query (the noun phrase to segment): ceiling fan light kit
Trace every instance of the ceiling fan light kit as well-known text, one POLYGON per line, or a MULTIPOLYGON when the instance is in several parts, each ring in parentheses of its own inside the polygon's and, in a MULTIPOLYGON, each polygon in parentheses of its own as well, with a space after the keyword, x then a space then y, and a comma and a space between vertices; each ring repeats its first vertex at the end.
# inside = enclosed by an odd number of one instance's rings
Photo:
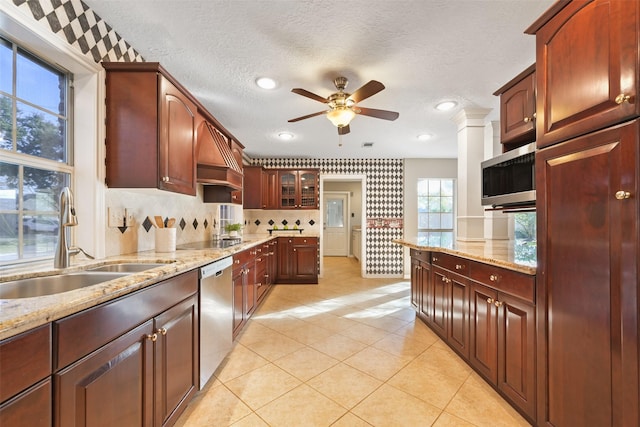
POLYGON ((322 111, 299 117, 290 120, 287 122, 295 122, 320 115, 325 114, 327 118, 333 125, 337 127, 339 135, 344 135, 350 132, 349 124, 357 114, 393 121, 398 118, 399 113, 391 111, 366 108, 356 106, 357 103, 383 90, 385 87, 382 83, 372 80, 367 83, 352 94, 344 92, 348 82, 347 78, 343 77, 338 77, 334 79, 334 85, 338 91, 325 98, 301 88, 293 88, 292 92, 325 104, 330 108, 326 111, 322 111))

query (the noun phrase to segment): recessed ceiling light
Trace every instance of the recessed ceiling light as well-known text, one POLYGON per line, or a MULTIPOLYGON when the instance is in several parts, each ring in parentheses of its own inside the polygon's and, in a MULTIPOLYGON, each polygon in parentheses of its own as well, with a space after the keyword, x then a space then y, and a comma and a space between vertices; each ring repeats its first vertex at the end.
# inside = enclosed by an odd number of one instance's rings
POLYGON ((450 110, 456 106, 458 102, 452 101, 444 101, 437 104, 436 104, 435 108, 440 111, 446 111, 450 110))
POLYGON ((261 88, 266 89, 273 89, 277 86, 276 81, 270 78, 266 77, 261 77, 256 80, 256 84, 261 88))
POLYGON ((429 140, 433 138, 433 135, 428 133, 424 133, 426 134, 421 134, 417 136, 417 139, 423 141, 429 140))
POLYGON ((282 140, 290 140, 294 138, 294 136, 292 133, 286 132, 282 132, 278 134, 278 137, 282 140))

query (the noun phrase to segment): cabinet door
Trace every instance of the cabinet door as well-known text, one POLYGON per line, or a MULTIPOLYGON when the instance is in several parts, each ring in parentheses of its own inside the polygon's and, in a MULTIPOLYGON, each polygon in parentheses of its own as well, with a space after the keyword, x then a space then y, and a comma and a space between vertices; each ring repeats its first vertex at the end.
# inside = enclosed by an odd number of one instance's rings
POLYGON ((304 239, 304 242, 296 242, 293 247, 293 255, 295 272, 294 273, 294 280, 300 281, 306 283, 317 283, 317 276, 318 252, 316 239, 304 239))
POLYGON ((269 256, 268 267, 267 273, 269 277, 269 284, 275 284, 278 276, 278 262, 279 258, 278 245, 278 239, 272 239, 269 243, 269 256))
POLYGON ((159 181, 158 185, 160 189, 192 195, 196 194, 195 152, 196 130, 196 117, 197 111, 195 105, 172 84, 165 78, 160 76, 161 101, 159 155, 159 181))
POLYGON ((538 95, 537 100, 537 140, 539 148, 617 123, 640 114, 640 104, 638 100, 638 91, 639 5, 638 1, 596 0, 591 2, 575 1, 568 4, 536 33, 536 67, 538 95))
POLYGON ((171 308, 155 318, 154 327, 157 338, 155 345, 155 412, 156 426, 161 426, 171 419, 175 421, 198 388, 199 375, 198 352, 199 329, 197 296, 193 296, 171 308), (177 410, 181 403, 182 407, 177 410))
POLYGON ((233 300, 233 324, 234 338, 240 330, 245 320, 245 296, 244 287, 245 271, 243 266, 239 267, 234 267, 232 274, 233 300))
POLYGON ((420 263, 420 270, 421 292, 420 301, 421 305, 420 310, 421 315, 427 324, 431 325, 434 312, 434 302, 433 298, 434 294, 431 270, 431 266, 428 262, 422 261, 420 263))
POLYGON ((268 288, 268 279, 267 268, 269 257, 268 246, 266 244, 267 248, 262 250, 261 253, 257 254, 255 262, 255 278, 256 298, 256 302, 261 300, 265 294, 268 288))
POLYGON ((298 183, 299 192, 298 207, 305 209, 318 209, 319 205, 318 173, 311 171, 299 171, 298 173, 299 185, 298 183))
POLYGON ((153 343, 149 337, 153 334, 153 321, 150 320, 65 369, 54 375, 54 385, 56 406, 54 412, 54 426, 59 427, 86 426, 98 427, 123 426, 153 426, 153 343))
POLYGON ((417 258, 412 258, 411 261, 411 303, 416 311, 420 312, 422 308, 422 270, 421 263, 417 258))
POLYGON ((243 209, 260 209, 264 208, 264 204, 263 199, 264 195, 263 188, 264 184, 263 179, 263 174, 264 172, 260 166, 246 166, 243 171, 243 209))
POLYGON ((255 254, 255 250, 251 250, 252 256, 251 260, 246 264, 245 271, 244 281, 245 299, 245 305, 244 309, 245 313, 246 320, 255 309, 256 303, 256 279, 255 254))
POLYGON ((472 284, 470 296, 470 343, 469 360, 470 364, 486 378, 490 382, 495 385, 497 384, 497 372, 498 368, 497 351, 498 346, 497 327, 497 308, 494 303, 498 298, 498 293, 494 290, 476 283, 472 284))
POLYGON ((469 353, 469 282, 466 278, 450 273, 447 278, 449 287, 448 300, 448 314, 447 341, 451 347, 455 349, 468 360, 469 353))
POLYGON ((638 167, 639 123, 635 121, 574 139, 537 152, 536 164, 538 199, 538 261, 537 318, 538 341, 538 422, 555 426, 578 425, 618 426, 639 425, 638 400, 638 300, 638 229, 640 206, 638 194, 638 167))
POLYGON ((512 146, 535 141, 535 96, 535 72, 526 76, 520 81, 505 91, 500 97, 500 116, 501 142, 503 145, 503 151, 507 151, 512 146))
POLYGON ((20 426, 31 427, 52 427, 52 392, 51 381, 48 377, 47 379, 37 384, 10 400, 0 405, 0 426, 11 426, 16 427, 20 426))
POLYGON ((433 313, 431 317, 432 321, 431 326, 442 338, 446 340, 447 334, 447 316, 449 288, 447 274, 445 270, 440 269, 436 267, 432 267, 432 283, 433 295, 431 299, 433 306, 433 313))
POLYGON ((279 208, 284 209, 292 209, 297 207, 297 173, 294 171, 278 171, 279 189, 279 208))
POLYGON ((278 209, 279 205, 278 204, 278 175, 277 170, 263 170, 262 195, 262 199, 263 209, 278 209))
POLYGON ((533 306, 505 294, 499 293, 496 303, 499 307, 498 312, 498 371, 497 386, 508 398, 512 403, 516 405, 531 417, 535 418, 535 310, 533 306))
POLYGON ((279 281, 286 281, 291 279, 293 274, 293 261, 292 256, 293 242, 293 238, 281 237, 278 240, 278 272, 277 276, 279 281))

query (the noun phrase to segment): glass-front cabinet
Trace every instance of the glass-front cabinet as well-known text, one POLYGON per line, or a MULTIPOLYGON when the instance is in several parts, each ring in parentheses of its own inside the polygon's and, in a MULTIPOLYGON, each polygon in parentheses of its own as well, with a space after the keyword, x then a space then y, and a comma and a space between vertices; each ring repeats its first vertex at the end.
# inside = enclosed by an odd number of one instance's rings
POLYGON ((280 190, 279 205, 279 209, 319 209, 319 193, 318 176, 319 174, 317 170, 278 170, 279 192, 280 190))

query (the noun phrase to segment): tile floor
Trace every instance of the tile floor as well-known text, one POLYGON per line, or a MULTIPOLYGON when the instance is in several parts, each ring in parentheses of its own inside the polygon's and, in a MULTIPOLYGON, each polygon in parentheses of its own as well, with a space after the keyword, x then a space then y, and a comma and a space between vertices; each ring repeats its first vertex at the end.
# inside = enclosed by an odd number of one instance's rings
POLYGON ((359 266, 353 258, 326 257, 325 276, 318 285, 276 285, 235 342, 232 351, 203 390, 197 394, 178 421, 176 426, 285 426, 290 427, 311 426, 437 426, 529 426, 529 424, 419 320, 411 307, 409 282, 396 279, 363 279, 359 277, 359 266))

